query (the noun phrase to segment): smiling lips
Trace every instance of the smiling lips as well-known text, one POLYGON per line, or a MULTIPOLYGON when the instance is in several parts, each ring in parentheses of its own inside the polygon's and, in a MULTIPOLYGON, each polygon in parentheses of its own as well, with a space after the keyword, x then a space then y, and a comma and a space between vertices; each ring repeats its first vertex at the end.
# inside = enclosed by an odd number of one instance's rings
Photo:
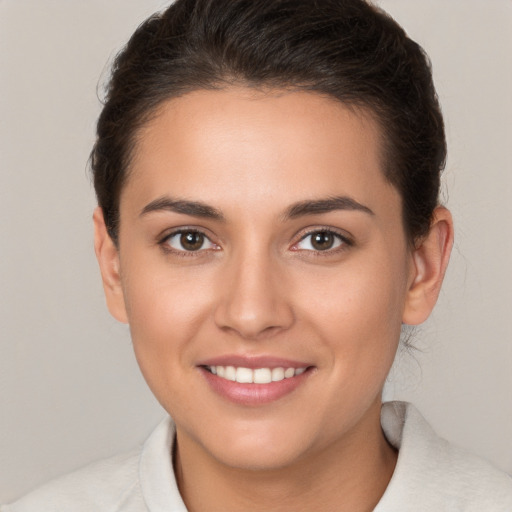
POLYGON ((225 399, 235 404, 247 406, 259 406, 278 400, 292 392, 304 383, 311 374, 312 367, 304 364, 283 360, 249 360, 241 358, 230 358, 230 361, 222 360, 213 361, 197 366, 213 391, 225 399))
POLYGON ((205 366, 212 374, 227 380, 240 383, 259 384, 267 384, 273 382, 277 382, 300 375, 306 371, 306 367, 295 368, 291 367, 261 368, 253 369, 245 367, 223 366, 219 365, 205 366))

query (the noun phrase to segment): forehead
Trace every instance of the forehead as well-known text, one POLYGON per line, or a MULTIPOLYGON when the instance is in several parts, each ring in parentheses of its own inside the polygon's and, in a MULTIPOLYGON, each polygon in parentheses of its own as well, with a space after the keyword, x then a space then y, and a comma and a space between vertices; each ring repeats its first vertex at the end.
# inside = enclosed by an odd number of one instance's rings
POLYGON ((366 111, 348 107, 333 99, 312 92, 261 91, 245 88, 231 88, 214 91, 195 91, 164 103, 157 114, 139 133, 128 182, 121 196, 121 207, 125 196, 132 197, 130 190, 136 191, 137 198, 149 201, 163 194, 178 195, 204 201, 231 204, 270 199, 289 203, 310 197, 349 194, 361 202, 378 193, 378 189, 391 187, 384 177, 381 162, 381 136, 379 126, 366 111))

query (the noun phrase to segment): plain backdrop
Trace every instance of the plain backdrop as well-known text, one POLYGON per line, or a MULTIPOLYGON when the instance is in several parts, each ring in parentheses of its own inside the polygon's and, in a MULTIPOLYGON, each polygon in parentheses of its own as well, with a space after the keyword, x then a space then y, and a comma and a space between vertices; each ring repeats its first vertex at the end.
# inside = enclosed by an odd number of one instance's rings
MULTIPOLYGON (((94 136, 94 125, 100 107, 95 90, 108 73, 108 63, 139 23, 166 2, 154 0, 0 0, 0 503, 11 500, 38 484, 89 462, 133 447, 144 439, 164 413, 143 382, 132 353, 128 330, 108 316, 93 251, 91 216, 95 201, 86 164, 94 136)), ((455 214, 456 243, 444 290, 432 319, 414 334, 415 352, 400 354, 384 396, 414 401, 440 434, 512 472, 512 160, 510 148, 512 140, 512 4, 511 0, 380 0, 382 4, 427 51, 433 60, 434 75, 446 118, 449 150, 443 199, 455 214)))

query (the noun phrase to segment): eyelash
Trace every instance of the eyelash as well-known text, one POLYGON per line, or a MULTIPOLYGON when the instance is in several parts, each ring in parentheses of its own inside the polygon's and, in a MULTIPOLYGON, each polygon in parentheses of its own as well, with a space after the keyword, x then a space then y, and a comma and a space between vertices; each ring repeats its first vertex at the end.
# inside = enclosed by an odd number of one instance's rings
POLYGON ((206 251, 218 250, 219 246, 211 241, 210 237, 200 230, 195 228, 180 228, 169 233, 159 240, 158 243, 165 252, 182 257, 194 257, 199 253, 203 253, 206 251), (201 235, 204 239, 204 241, 216 247, 213 248, 193 250, 179 249, 174 248, 170 245, 169 240, 185 234, 194 234, 201 235))
MULTIPOLYGON (((354 243, 351 239, 330 227, 318 227, 307 232, 300 237, 299 241, 294 244, 291 248, 292 251, 310 253, 316 257, 323 257, 339 253, 354 245, 354 243), (333 248, 329 248, 324 250, 306 249, 302 249, 297 247, 301 242, 316 234, 333 235, 339 244, 333 248)), ((219 250, 221 248, 218 245, 211 241, 210 237, 200 230, 195 228, 181 228, 165 235, 158 243, 166 253, 170 253, 182 257, 193 257, 205 251, 219 250), (185 234, 197 234, 204 237, 204 242, 208 242, 215 247, 212 248, 194 250, 177 249, 170 246, 169 241, 173 238, 185 234)))
POLYGON ((298 242, 297 242, 292 246, 292 250, 297 251, 302 251, 310 253, 315 257, 325 257, 342 252, 353 246, 354 244, 353 240, 349 238, 346 234, 343 234, 336 230, 330 227, 316 227, 302 235, 298 242), (332 235, 339 243, 339 245, 333 248, 329 248, 324 250, 304 249, 296 248, 299 243, 316 234, 321 234, 332 235))

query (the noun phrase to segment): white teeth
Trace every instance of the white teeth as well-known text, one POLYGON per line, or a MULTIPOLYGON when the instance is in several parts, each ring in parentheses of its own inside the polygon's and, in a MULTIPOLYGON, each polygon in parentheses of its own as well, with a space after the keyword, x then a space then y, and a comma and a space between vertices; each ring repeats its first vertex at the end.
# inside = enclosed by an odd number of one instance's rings
POLYGON ((287 368, 284 372, 284 377, 287 378, 293 377, 295 373, 295 369, 293 368, 287 368))
POLYGON ((240 383, 252 383, 253 381, 253 372, 250 368, 239 367, 236 371, 236 381, 240 383))
POLYGON ((227 366, 225 369, 225 373, 224 378, 231 381, 236 381, 236 368, 232 366, 227 366))
POLYGON ((254 369, 254 383, 261 384, 269 383, 272 382, 272 374, 270 369, 268 368, 262 368, 258 369, 254 369))
POLYGON ((275 381, 280 381, 284 379, 284 373, 285 373, 283 368, 274 368, 272 371, 272 381, 277 382, 275 381))
POLYGON ((295 368, 291 367, 287 368, 279 367, 271 369, 267 368, 249 369, 251 368, 228 366, 209 366, 208 368, 211 373, 227 380, 234 381, 241 383, 247 383, 264 384, 278 381, 300 375, 306 371, 307 367, 295 368))

